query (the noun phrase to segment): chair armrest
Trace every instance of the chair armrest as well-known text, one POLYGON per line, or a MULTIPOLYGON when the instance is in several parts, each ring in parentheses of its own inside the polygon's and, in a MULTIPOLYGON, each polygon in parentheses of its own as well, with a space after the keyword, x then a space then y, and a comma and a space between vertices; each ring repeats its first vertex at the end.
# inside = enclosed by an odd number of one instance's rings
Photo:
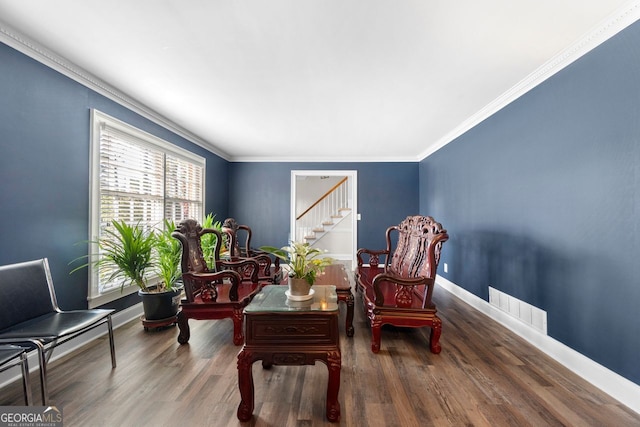
MULTIPOLYGON (((251 248, 247 256, 250 257, 259 257, 266 256, 270 259, 269 263, 274 265, 277 268, 275 269, 279 268, 280 264, 280 258, 273 256, 266 252, 259 249, 255 249, 251 248)), ((266 257, 265 260, 266 262, 266 257)))
POLYGON ((432 291, 435 281, 433 278, 422 277, 410 278, 405 278, 389 272, 384 272, 375 276, 372 282, 372 284, 375 296, 375 304, 379 306, 384 305, 384 295, 380 287, 381 282, 392 282, 400 286, 412 286, 425 285, 427 292, 425 292, 425 298, 423 302, 423 308, 426 303, 430 302, 432 291))
POLYGON ((275 284, 279 283, 282 275, 280 267, 280 259, 272 256, 266 252, 256 249, 250 249, 248 253, 242 253, 240 257, 245 257, 251 259, 255 259, 260 266, 260 270, 258 274, 258 280, 268 281, 275 284), (272 272, 271 268, 272 264, 274 267, 272 272))
POLYGON ((372 268, 377 268, 379 264, 379 259, 382 254, 388 259, 390 252, 389 250, 372 250, 364 248, 360 248, 357 252, 357 266, 361 268, 364 264, 368 264, 364 261, 369 261, 368 263, 372 268))
POLYGON ((260 252, 252 251, 249 255, 252 259, 256 260, 261 267, 262 265, 262 271, 260 271, 260 276, 264 276, 268 277, 271 273, 271 269, 272 259, 268 254, 264 252, 260 252))
POLYGON ((238 301, 238 285, 241 283, 242 279, 241 275, 236 271, 232 270, 224 270, 217 272, 189 273, 183 273, 183 280, 185 288, 185 293, 189 302, 193 302, 196 294, 204 289, 209 289, 213 294, 217 296, 216 286, 223 283, 224 279, 227 279, 230 284, 229 295, 229 299, 233 301, 238 301))
POLYGON ((255 258, 242 258, 234 257, 230 259, 222 259, 217 262, 217 271, 225 271, 229 270, 237 272, 240 276, 242 281, 249 281, 253 283, 257 283, 259 278, 260 266, 258 262, 255 258))

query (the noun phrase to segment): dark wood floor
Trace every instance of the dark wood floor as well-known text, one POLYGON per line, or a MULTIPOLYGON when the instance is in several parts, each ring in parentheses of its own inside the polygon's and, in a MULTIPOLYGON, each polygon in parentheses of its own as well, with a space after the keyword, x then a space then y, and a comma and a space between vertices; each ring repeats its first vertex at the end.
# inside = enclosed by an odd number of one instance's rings
MULTIPOLYGON (((428 330, 384 328, 380 354, 370 352, 370 331, 365 325, 360 298, 356 297, 355 337, 345 337, 341 311, 341 336, 342 364, 340 398, 343 416, 339 425, 350 426, 623 426, 640 425, 639 415, 581 379, 507 330, 441 289, 436 289, 435 298, 443 321, 442 354, 434 355, 429 352, 427 342, 428 330)), ((328 426, 324 412, 327 370, 323 363, 305 367, 276 366, 264 371, 259 363, 253 364, 256 401, 253 421, 240 424, 235 415, 240 398, 237 386, 236 356, 240 348, 232 345, 231 320, 193 321, 190 345, 181 346, 176 342, 177 328, 145 333, 138 320, 116 330, 117 369, 111 371, 106 339, 99 340, 74 353, 52 363, 49 372, 51 403, 63 409, 65 426, 328 426)), ((0 390, 0 405, 23 405, 21 386, 17 382, 0 390)), ((38 378, 33 374, 34 396, 38 396, 38 378)))

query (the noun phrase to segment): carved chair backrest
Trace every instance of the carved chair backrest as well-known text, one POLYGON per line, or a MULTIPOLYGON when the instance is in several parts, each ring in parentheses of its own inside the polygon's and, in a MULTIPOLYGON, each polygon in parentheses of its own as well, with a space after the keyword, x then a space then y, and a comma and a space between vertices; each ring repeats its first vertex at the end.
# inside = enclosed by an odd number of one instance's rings
POLYGON ((203 229, 199 223, 193 219, 185 219, 178 224, 177 230, 171 235, 182 243, 183 250, 181 260, 181 266, 183 274, 188 272, 195 273, 209 272, 202 248, 202 236, 212 232, 216 236, 214 254, 216 262, 219 258, 219 255, 222 242, 222 236, 216 229, 203 229))
POLYGON ((260 265, 254 260, 248 260, 247 258, 221 259, 220 254, 223 239, 222 233, 215 229, 203 229, 194 219, 186 219, 181 222, 172 236, 180 240, 183 248, 181 262, 185 292, 188 298, 197 294, 203 283, 201 278, 195 278, 190 274, 194 274, 229 270, 233 270, 240 274, 241 279, 253 283, 258 283, 260 265), (203 235, 212 234, 216 237, 213 252, 214 258, 208 267, 203 252, 203 235))
POLYGON ((204 273, 215 271, 215 267, 211 271, 207 266, 202 248, 202 236, 212 232, 216 236, 214 254, 214 258, 211 262, 215 266, 219 258, 219 254, 222 242, 221 234, 216 229, 203 229, 199 223, 193 219, 185 219, 178 224, 177 228, 171 235, 180 241, 182 245, 181 267, 183 280, 187 301, 192 302, 195 298, 202 290, 206 283, 194 277, 193 274, 204 273))
POLYGON ((446 230, 430 216, 409 216, 398 225, 390 227, 386 230, 387 250, 391 251, 391 235, 396 230, 398 234, 398 240, 390 262, 387 256, 387 270, 402 277, 411 278, 420 277, 435 278, 437 266, 439 262, 442 243, 449 239, 446 230))
POLYGON ((250 256, 249 252, 251 251, 251 242, 252 232, 250 227, 246 225, 241 225, 233 218, 227 218, 223 223, 221 231, 227 235, 230 257, 250 256), (246 237, 243 249, 240 245, 240 237, 243 233, 246 237))

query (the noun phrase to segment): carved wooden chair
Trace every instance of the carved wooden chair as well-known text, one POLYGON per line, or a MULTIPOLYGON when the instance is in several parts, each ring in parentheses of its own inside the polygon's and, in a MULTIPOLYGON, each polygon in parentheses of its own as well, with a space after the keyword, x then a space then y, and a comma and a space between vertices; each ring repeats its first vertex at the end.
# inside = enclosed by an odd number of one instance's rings
POLYGON ((233 341, 235 345, 240 345, 244 342, 243 319, 243 309, 261 289, 263 283, 258 280, 259 264, 254 260, 247 259, 237 260, 219 260, 219 254, 222 240, 222 236, 216 229, 204 229, 193 219, 182 220, 172 236, 180 241, 182 245, 182 253, 181 264, 185 293, 185 297, 181 302, 181 308, 177 315, 179 331, 178 342, 183 345, 188 342, 190 335, 188 320, 193 319, 203 320, 231 318, 234 326, 233 341), (214 233, 216 237, 216 271, 209 270, 204 258, 201 245, 201 237, 208 233, 214 233))
POLYGON ((258 250, 251 247, 252 230, 248 225, 239 225, 234 218, 227 218, 223 223, 222 228, 222 232, 226 234, 229 248, 229 256, 231 260, 235 260, 245 258, 253 258, 260 264, 259 281, 266 281, 272 284, 279 284, 282 279, 282 271, 280 267, 280 259, 272 256, 263 251, 258 250), (243 239, 244 247, 240 243, 243 239))
POLYGON ((432 299, 437 267, 439 262, 442 245, 448 238, 447 231, 430 216, 409 216, 398 225, 390 227, 386 230, 386 250, 359 249, 357 253, 357 268, 356 272, 357 290, 362 293, 365 312, 372 330, 371 349, 375 354, 380 351, 381 325, 388 324, 396 326, 417 328, 427 326, 431 328, 430 341, 430 351, 437 354, 442 350, 439 342, 442 324, 432 299), (392 236, 397 233, 396 250, 392 250, 392 236), (384 258, 384 264, 380 265, 380 258, 384 258))

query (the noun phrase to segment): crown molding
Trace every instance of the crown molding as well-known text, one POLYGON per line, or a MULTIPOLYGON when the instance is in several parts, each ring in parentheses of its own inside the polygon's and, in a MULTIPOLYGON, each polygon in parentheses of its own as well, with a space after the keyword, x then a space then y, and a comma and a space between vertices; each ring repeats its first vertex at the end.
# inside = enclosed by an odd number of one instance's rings
POLYGON ((329 157, 303 157, 297 158, 276 155, 269 157, 261 157, 241 156, 233 157, 231 162, 244 162, 249 163, 253 162, 268 163, 272 162, 285 163, 348 163, 350 162, 357 163, 417 163, 421 160, 417 158, 413 158, 384 156, 368 158, 354 157, 342 157, 338 159, 329 157))
MULTIPOLYGON (((582 38, 547 62, 517 84, 463 122, 415 158, 409 159, 370 159, 365 161, 419 162, 454 140, 536 86, 540 84, 576 60, 636 21, 640 18, 640 0, 632 0, 616 11, 582 38)), ((336 159, 291 159, 275 156, 271 158, 233 157, 215 147, 210 143, 135 100, 83 69, 68 61, 20 33, 4 22, 0 21, 0 41, 52 69, 167 129, 227 161, 236 162, 318 162, 327 161, 336 162, 336 159)), ((362 162, 362 159, 342 159, 343 162, 355 161, 362 162)))
POLYGON ((423 152, 417 158, 421 161, 460 136, 492 115, 566 67, 624 29, 640 19, 640 0, 633 0, 624 5, 595 27, 579 40, 561 52, 545 63, 510 89, 470 117, 423 152))
POLYGON ((4 22, 0 20, 0 42, 1 42, 52 69, 140 115, 153 122, 224 159, 230 161, 230 155, 217 149, 210 143, 123 93, 85 70, 75 65, 36 42, 25 36, 4 22))

